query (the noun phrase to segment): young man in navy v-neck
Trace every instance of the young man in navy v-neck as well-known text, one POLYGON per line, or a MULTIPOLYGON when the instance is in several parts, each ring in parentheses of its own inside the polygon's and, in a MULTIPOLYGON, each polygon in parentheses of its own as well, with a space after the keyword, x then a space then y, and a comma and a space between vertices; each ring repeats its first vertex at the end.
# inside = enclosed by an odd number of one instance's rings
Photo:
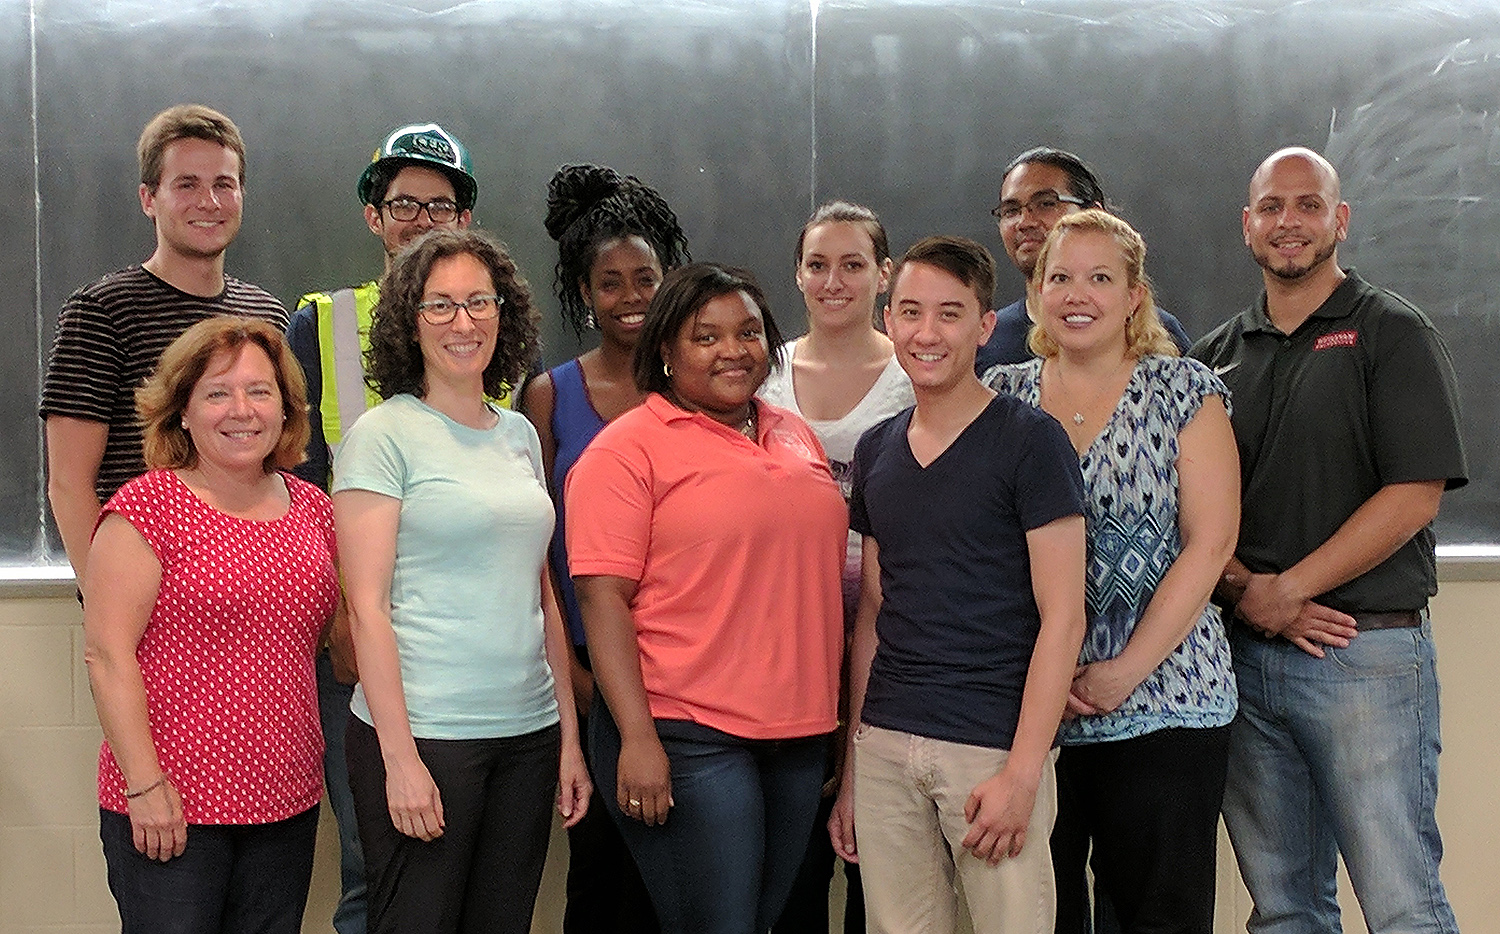
POLYGON ((934 237, 915 244, 897 267, 886 322, 898 359, 914 383, 917 405, 868 431, 856 449, 850 526, 864 536, 864 584, 851 659, 851 748, 830 830, 839 853, 863 866, 870 930, 952 931, 958 912, 952 877, 960 875, 975 931, 1052 932, 1055 892, 1048 842, 1056 807, 1052 749, 1084 630, 1084 527, 1079 462, 1060 424, 1040 410, 984 388, 973 374, 974 355, 992 329, 993 260, 983 246, 962 238, 934 237))

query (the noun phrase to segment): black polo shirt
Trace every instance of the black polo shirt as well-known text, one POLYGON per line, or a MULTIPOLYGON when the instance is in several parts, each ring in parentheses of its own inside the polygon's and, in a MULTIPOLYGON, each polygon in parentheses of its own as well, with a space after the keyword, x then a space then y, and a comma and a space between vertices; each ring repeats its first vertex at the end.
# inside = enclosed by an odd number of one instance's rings
MULTIPOLYGON (((1465 457, 1459 428, 1457 385, 1447 347, 1427 316, 1396 294, 1371 286, 1349 269, 1347 278, 1305 322, 1289 335, 1278 330, 1268 317, 1265 297, 1195 344, 1190 354, 1213 368, 1232 392, 1232 421, 1241 461, 1243 506, 1237 557, 1254 573, 1278 573, 1291 567, 1330 538, 1360 505, 1386 484, 1443 479, 1450 490, 1467 483, 1465 457)), ((1437 590, 1434 535, 1430 524, 1377 567, 1314 599, 1348 613, 1420 609, 1437 590)))

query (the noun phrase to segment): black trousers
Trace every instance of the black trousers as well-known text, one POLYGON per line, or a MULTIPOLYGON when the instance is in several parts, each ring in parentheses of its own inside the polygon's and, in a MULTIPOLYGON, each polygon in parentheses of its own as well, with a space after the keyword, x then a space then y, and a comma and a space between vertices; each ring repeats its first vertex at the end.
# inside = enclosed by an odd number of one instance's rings
POLYGON ((489 739, 457 740, 416 739, 417 751, 439 789, 445 822, 444 835, 428 843, 402 834, 394 827, 387 807, 385 770, 375 730, 351 714, 346 735, 346 753, 365 863, 369 907, 368 934, 528 934, 545 861, 558 778, 560 731, 556 725, 526 735, 489 739))
POLYGON ((826 826, 836 799, 830 796, 823 798, 807 850, 790 898, 780 918, 772 928, 772 934, 827 934, 830 930, 830 888, 836 868, 842 865, 846 881, 846 899, 842 931, 846 934, 862 934, 866 929, 861 879, 857 863, 844 863, 836 855, 826 826))
POLYGON ((1167 729, 1126 740, 1062 747, 1057 766, 1059 810, 1051 841, 1058 891, 1057 934, 1085 934, 1089 929, 1084 863, 1093 867, 1096 891, 1113 906, 1122 934, 1212 934, 1216 877, 1217 828, 1227 772, 1228 726, 1202 729, 1167 729))
MULTIPOLYGON (((635 862, 609 813, 602 794, 606 789, 595 787, 585 817, 568 830, 569 852, 563 934, 657 934, 659 927, 650 899, 635 862)), ((587 718, 579 713, 580 732, 586 735, 587 718)), ((606 791, 613 797, 615 789, 606 791)), ((595 771, 589 761, 591 775, 595 771)))

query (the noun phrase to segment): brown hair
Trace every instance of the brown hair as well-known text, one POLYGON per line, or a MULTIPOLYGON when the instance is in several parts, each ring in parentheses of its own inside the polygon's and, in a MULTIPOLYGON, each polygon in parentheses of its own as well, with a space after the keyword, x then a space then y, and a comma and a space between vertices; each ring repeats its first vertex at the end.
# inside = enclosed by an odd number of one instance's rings
MULTIPOLYGON (((1088 209, 1062 217, 1052 229, 1038 255, 1035 268, 1028 284, 1027 304, 1035 322, 1040 322, 1040 291, 1045 279, 1048 260, 1063 235, 1072 232, 1096 232, 1109 236, 1120 249, 1126 270, 1128 287, 1143 286, 1143 294, 1137 310, 1128 317, 1125 330, 1125 351, 1128 356, 1158 355, 1179 356, 1180 351, 1156 311, 1151 283, 1145 272, 1146 245, 1141 235, 1122 219, 1101 209, 1088 209)), ((1059 351, 1058 345, 1039 323, 1033 323, 1028 338, 1028 347, 1041 357, 1055 356, 1059 351)))
POLYGON ((900 276, 908 265, 914 263, 930 266, 948 273, 975 293, 981 313, 990 310, 995 284, 995 265, 993 257, 987 248, 972 239, 953 236, 930 236, 912 245, 899 261, 891 278, 891 293, 894 298, 900 276))
POLYGON ((165 150, 173 141, 190 138, 214 142, 234 152, 238 160, 238 178, 242 187, 245 181, 246 157, 244 141, 237 126, 224 114, 200 104, 184 104, 171 107, 159 113, 146 124, 138 141, 137 150, 141 182, 153 195, 161 182, 165 150))
POLYGON ((813 212, 799 232, 794 257, 797 267, 802 262, 806 236, 813 228, 829 223, 850 223, 861 227, 871 239, 873 252, 877 265, 882 264, 890 257, 889 244, 887 233, 877 214, 869 207, 842 200, 835 200, 821 205, 813 212))
POLYGON ((303 462, 310 432, 306 401, 306 387, 302 371, 279 330, 263 320, 223 315, 195 323, 165 350, 155 372, 136 393, 137 411, 143 425, 143 445, 145 464, 152 469, 192 468, 198 463, 198 453, 189 434, 181 423, 192 393, 214 356, 226 351, 236 355, 247 345, 258 345, 266 354, 276 375, 284 417, 278 442, 262 463, 266 473, 278 468, 289 468, 303 462))
POLYGON ((425 364, 416 338, 418 312, 432 268, 439 260, 459 255, 471 255, 487 269, 501 302, 498 312, 496 346, 482 376, 485 395, 496 400, 519 384, 538 355, 538 315, 532 305, 528 284, 501 243, 478 229, 452 230, 438 228, 424 235, 399 253, 380 284, 380 299, 373 311, 365 358, 366 383, 385 400, 403 392, 420 397, 425 393, 425 364))

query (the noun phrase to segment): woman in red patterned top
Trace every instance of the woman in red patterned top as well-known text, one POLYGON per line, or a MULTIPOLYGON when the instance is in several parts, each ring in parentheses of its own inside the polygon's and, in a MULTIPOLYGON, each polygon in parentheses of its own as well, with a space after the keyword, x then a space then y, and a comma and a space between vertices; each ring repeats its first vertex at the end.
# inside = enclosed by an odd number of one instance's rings
POLYGON ((104 738, 98 768, 101 838, 124 932, 298 932, 310 882, 321 782, 322 748, 313 662, 315 649, 338 601, 331 505, 322 491, 281 471, 300 461, 308 434, 302 375, 275 327, 249 319, 221 317, 200 322, 167 349, 156 373, 138 394, 148 472, 126 484, 101 510, 84 583, 85 658, 104 738))

